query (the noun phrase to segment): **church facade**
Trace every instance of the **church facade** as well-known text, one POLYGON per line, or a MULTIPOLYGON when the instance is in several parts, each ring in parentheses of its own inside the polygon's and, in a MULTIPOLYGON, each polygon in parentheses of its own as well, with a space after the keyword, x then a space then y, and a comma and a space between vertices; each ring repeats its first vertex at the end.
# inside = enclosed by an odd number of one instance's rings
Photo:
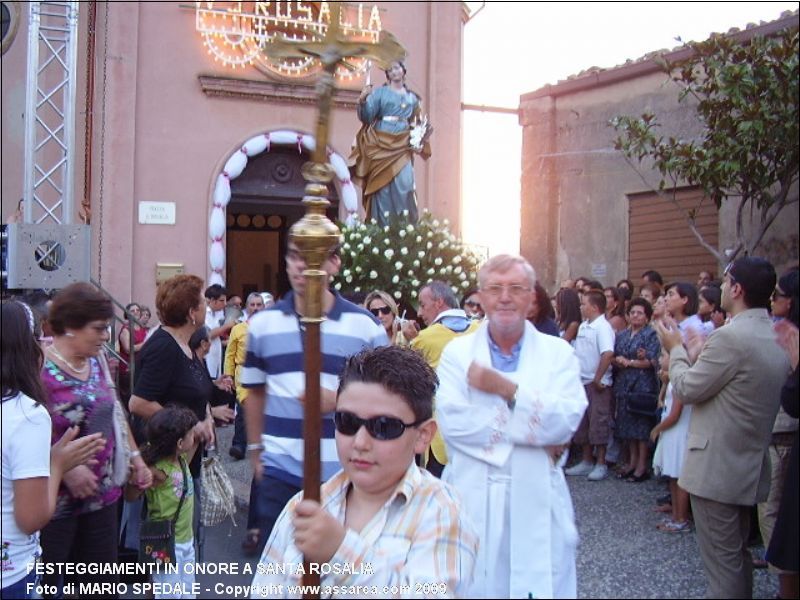
MULTIPOLYGON (((273 34, 301 40, 309 31, 322 33, 330 21, 330 2, 81 2, 78 11, 77 64, 72 83, 75 88, 73 178, 76 224, 88 217, 91 227, 92 276, 117 299, 152 303, 158 278, 177 272, 198 274, 209 282, 223 281, 236 295, 256 291, 284 292, 283 256, 288 229, 302 214, 303 179, 300 171, 315 146, 315 63, 309 60, 280 60, 269 57, 266 42, 273 34), (94 75, 93 93, 86 92, 89 75, 94 75), (94 32, 94 59, 91 52, 90 32, 94 32), (86 8, 96 3, 95 15, 86 8)), ((407 50, 407 85, 422 97, 424 109, 435 129, 432 158, 414 163, 419 210, 428 209, 456 224, 460 222, 462 29, 469 15, 464 3, 424 2, 348 3, 342 15, 341 26, 353 39, 376 41, 383 30, 391 32, 407 50)), ((28 2, 2 2, 16 18, 13 31, 4 32, 2 64, 2 218, 7 221, 24 195, 26 89, 30 82, 28 39, 28 2)), ((328 154, 336 175, 330 187, 330 218, 343 219, 360 205, 360 193, 354 188, 344 165, 359 126, 354 107, 369 74, 375 87, 385 82, 382 70, 364 61, 354 61, 341 74, 332 112, 328 154)))

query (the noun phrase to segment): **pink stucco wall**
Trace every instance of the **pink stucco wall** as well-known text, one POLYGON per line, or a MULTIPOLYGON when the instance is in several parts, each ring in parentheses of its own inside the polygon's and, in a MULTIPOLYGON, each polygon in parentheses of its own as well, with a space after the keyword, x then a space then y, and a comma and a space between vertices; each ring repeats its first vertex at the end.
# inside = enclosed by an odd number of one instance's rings
MULTIPOLYGON (((198 75, 236 76, 256 80, 265 78, 256 68, 233 71, 218 64, 207 54, 195 27, 194 10, 176 2, 114 2, 109 11, 103 206, 99 207, 102 74, 98 67, 95 114, 93 206, 94 272, 115 297, 152 303, 155 295, 155 269, 158 262, 184 263, 188 272, 208 277, 208 224, 212 184, 228 156, 251 136, 275 129, 314 131, 315 113, 314 107, 205 96, 200 87, 198 75), (138 203, 143 200, 176 202, 177 222, 176 226, 138 225, 138 203)), ((435 128, 434 155, 429 162, 416 161, 419 204, 458 224, 460 219, 460 132, 462 3, 382 2, 382 25, 396 35, 408 50, 408 84, 421 94, 435 128)), ((21 195, 24 97, 25 31, 21 30, 17 41, 3 57, 3 219, 21 195)), ((336 108, 332 114, 331 147, 346 157, 358 126, 354 110, 336 108)), ((98 13, 98 65, 103 61, 104 7, 98 13)), ((83 182, 82 156, 76 163, 76 182, 83 182)), ((78 64, 85 64, 85 42, 82 38, 78 64)), ((79 87, 78 111, 82 111, 83 87, 79 87)), ((87 15, 80 14, 84 30, 87 15)), ((373 82, 382 83, 380 73, 373 82)))

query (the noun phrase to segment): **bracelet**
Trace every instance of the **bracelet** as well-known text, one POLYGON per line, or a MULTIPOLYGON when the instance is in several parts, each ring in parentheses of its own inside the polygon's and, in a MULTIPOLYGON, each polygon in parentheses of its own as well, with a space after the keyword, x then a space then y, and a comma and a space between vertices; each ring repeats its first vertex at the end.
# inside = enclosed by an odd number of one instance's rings
POLYGON ((131 452, 130 457, 131 459, 142 456, 141 455, 141 452, 138 450, 136 450, 131 452))
POLYGON ((246 449, 246 451, 263 451, 265 446, 261 443, 253 443, 251 444, 247 444, 246 449))

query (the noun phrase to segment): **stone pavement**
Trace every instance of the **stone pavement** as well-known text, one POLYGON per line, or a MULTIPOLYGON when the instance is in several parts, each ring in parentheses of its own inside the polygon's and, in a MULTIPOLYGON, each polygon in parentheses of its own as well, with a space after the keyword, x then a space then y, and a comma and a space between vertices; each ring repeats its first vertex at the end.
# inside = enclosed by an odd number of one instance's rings
MULTIPOLYGON (((637 484, 620 481, 612 476, 600 482, 591 482, 582 477, 567 477, 573 498, 581 541, 577 555, 578 598, 701 598, 705 596, 706 583, 694 533, 666 534, 655 530, 663 515, 652 511, 657 497, 666 493, 666 486, 653 480, 637 484)), ((229 427, 219 430, 221 456, 234 485, 240 510, 235 529, 227 522, 208 531, 205 561, 219 560, 216 556, 229 556, 228 560, 246 560, 238 549, 237 540, 244 536, 251 472, 248 460, 235 461, 227 454, 233 429, 229 427)), ((754 598, 775 598, 777 593, 777 577, 764 570, 756 570, 754 580, 754 598)))

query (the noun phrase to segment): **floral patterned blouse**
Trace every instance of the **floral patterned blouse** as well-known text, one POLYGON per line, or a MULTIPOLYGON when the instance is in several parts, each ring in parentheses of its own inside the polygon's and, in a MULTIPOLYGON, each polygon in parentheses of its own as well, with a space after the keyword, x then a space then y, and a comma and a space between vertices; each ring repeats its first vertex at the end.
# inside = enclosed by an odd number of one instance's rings
POLYGON ((51 360, 46 360, 42 373, 42 379, 49 396, 47 405, 51 415, 53 433, 52 443, 58 441, 68 428, 76 425, 80 428, 78 437, 100 432, 106 441, 104 448, 96 454, 97 464, 89 467, 98 478, 98 489, 96 495, 82 499, 74 498, 63 482, 60 486, 54 519, 66 518, 99 510, 116 502, 122 496, 122 489, 111 484, 111 473, 115 440, 113 430, 113 402, 117 401, 113 392, 106 383, 101 366, 96 358, 90 358, 90 375, 87 381, 81 381, 63 370, 51 360))

